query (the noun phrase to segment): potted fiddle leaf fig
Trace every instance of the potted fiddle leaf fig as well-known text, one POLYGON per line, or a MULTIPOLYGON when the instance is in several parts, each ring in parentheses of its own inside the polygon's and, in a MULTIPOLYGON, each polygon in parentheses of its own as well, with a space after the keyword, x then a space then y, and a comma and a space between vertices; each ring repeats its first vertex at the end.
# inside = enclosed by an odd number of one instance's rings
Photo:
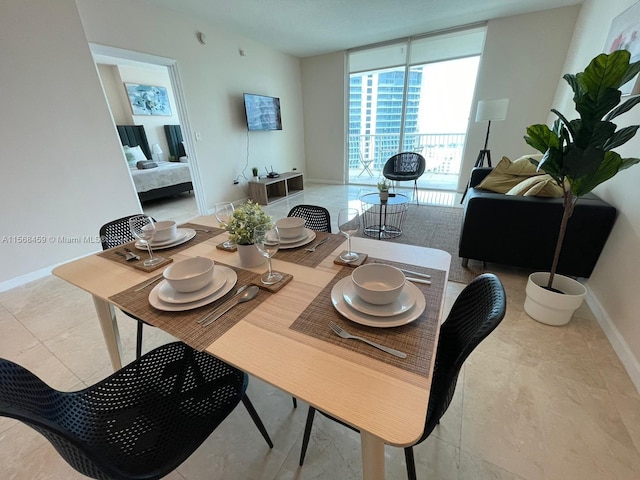
POLYGON ((619 128, 613 121, 618 116, 629 111, 640 102, 640 96, 632 97, 621 103, 620 87, 635 77, 640 72, 640 62, 630 63, 630 53, 626 50, 618 50, 608 54, 597 55, 582 72, 563 76, 574 92, 573 98, 579 118, 568 120, 565 115, 554 109, 550 110, 558 117, 551 128, 543 124, 530 125, 526 131, 525 141, 544 155, 540 161, 529 159, 551 177, 563 190, 563 214, 550 272, 534 272, 529 278, 524 310, 533 318, 546 324, 561 325, 568 323, 573 313, 580 305, 586 291, 582 285, 574 280, 556 273, 566 231, 577 201, 596 187, 614 176, 620 171, 640 162, 640 158, 623 158, 613 150, 629 141, 635 135, 640 125, 633 125, 619 128))

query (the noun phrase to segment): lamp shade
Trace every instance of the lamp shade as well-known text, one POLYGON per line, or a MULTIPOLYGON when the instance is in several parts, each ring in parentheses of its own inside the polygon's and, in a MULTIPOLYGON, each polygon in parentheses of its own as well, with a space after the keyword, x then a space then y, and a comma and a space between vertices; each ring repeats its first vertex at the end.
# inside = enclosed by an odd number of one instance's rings
POLYGON ((487 121, 505 120, 509 102, 509 98, 502 98, 504 99, 486 100, 480 100, 478 103, 476 115, 476 122, 487 121))
POLYGON ((152 149, 152 153, 155 154, 162 154, 163 152, 163 151, 159 145, 159 144, 155 143, 157 144, 153 144, 152 149))

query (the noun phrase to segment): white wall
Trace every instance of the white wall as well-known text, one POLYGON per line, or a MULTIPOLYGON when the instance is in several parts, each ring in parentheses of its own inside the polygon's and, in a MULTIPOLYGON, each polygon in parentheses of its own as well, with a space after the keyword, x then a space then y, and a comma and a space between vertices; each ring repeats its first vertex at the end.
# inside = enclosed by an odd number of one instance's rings
POLYGON ((464 190, 480 149, 484 146, 488 122, 475 122, 477 104, 479 100, 488 99, 509 98, 509 103, 506 121, 492 121, 489 142, 493 167, 504 156, 514 159, 534 150, 523 141, 527 125, 544 122, 547 117, 573 31, 579 9, 578 5, 493 20, 489 20, 484 50, 481 59, 470 117, 467 140, 458 190, 464 190))
MULTIPOLYGON (((640 166, 636 165, 622 172, 596 189, 595 193, 608 201, 618 209, 618 216, 611 235, 587 285, 594 298, 594 307, 600 308, 604 321, 603 326, 618 354, 624 362, 636 385, 640 390, 640 298, 636 290, 640 281, 640 204, 640 166)), ((593 57, 602 52, 613 19, 637 1, 635 0, 586 0, 583 5, 571 46, 563 70, 567 73, 576 73, 583 70, 593 57)), ((560 80, 553 104, 560 112, 566 113, 569 118, 575 118, 571 90, 564 80, 560 80)), ((637 136, 625 145, 616 149, 623 157, 640 157, 640 137, 637 136)), ((640 123, 640 106, 633 111, 613 120, 620 126, 640 123)))
POLYGON ((192 18, 158 8, 148 1, 46 0, 4 0, 0 8, 0 97, 3 105, 0 120, 0 141, 3 146, 3 172, 0 182, 1 221, 0 242, 0 288, 7 288, 44 273, 55 265, 101 249, 100 244, 88 237, 97 236, 99 226, 114 218, 141 211, 89 47, 89 42, 175 59, 184 85, 189 120, 202 137, 202 142, 194 142, 208 207, 221 200, 236 200, 246 197, 246 182, 234 187, 233 181, 247 163, 246 175, 250 178, 252 165, 284 171, 305 168, 300 70, 298 60, 235 35, 212 28, 198 18, 192 18), (281 97, 284 131, 247 133, 242 104, 242 92, 260 93, 281 97), (10 243, 27 235, 79 238, 80 243, 49 242, 33 245, 10 243), (201 45, 195 37, 197 30, 207 33, 207 45, 201 45), (250 159, 246 155, 248 139, 250 159))
POLYGON ((103 94, 74 0, 31 0, 27 2, 12 0, 2 2, 0 9, 0 96, 2 107, 0 118, 0 142, 3 148, 0 182, 0 208, 2 212, 0 228, 0 282, 31 273, 52 265, 102 249, 96 239, 100 225, 111 219, 140 210, 139 206, 103 94), (15 243, 30 239, 41 243, 15 243))
POLYGON ((273 50, 234 34, 210 27, 204 20, 156 7, 153 3, 143 0, 132 2, 125 0, 77 0, 78 7, 88 40, 93 43, 155 55, 176 60, 183 84, 189 118, 194 134, 199 131, 202 141, 193 140, 206 204, 210 210, 217 201, 238 200, 247 196, 246 181, 234 186, 233 180, 244 172, 247 178, 251 178, 251 167, 256 166, 263 172, 265 167, 280 171, 289 171, 294 167, 304 172, 305 167, 300 72, 299 60, 273 50), (247 133, 242 97, 243 91, 281 97, 283 131, 247 133), (200 44, 195 36, 198 31, 206 33, 206 45, 200 44), (247 159, 247 142, 249 142, 249 156, 247 159), (139 19, 144 19, 143 27, 139 19))

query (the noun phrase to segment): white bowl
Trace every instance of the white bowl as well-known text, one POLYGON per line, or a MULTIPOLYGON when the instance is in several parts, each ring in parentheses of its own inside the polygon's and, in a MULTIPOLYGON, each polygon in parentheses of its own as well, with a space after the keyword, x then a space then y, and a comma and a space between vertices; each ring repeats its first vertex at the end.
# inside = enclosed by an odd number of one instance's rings
POLYGON ((172 288, 178 292, 188 293, 199 290, 209 284, 213 278, 214 266, 214 261, 205 257, 194 257, 178 262, 172 264, 164 270, 163 275, 172 288))
POLYGON ((153 243, 163 242, 168 241, 176 237, 177 233, 177 225, 175 221, 159 221, 155 223, 155 233, 153 237, 153 243))
POLYGON ((285 239, 290 239, 300 237, 304 234, 305 221, 303 218, 297 217, 286 217, 280 219, 276 221, 276 225, 280 234, 280 238, 285 239))
POLYGON ((402 271, 395 267, 389 265, 372 263, 363 265, 356 268, 352 274, 352 279, 357 295, 363 300, 369 303, 377 305, 383 305, 388 304, 397 299, 403 288, 405 281, 405 277, 402 271))

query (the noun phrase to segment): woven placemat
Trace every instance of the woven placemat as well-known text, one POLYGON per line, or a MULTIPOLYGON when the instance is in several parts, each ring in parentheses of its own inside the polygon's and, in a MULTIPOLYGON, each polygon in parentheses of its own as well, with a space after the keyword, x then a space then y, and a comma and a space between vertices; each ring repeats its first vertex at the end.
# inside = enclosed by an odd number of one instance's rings
MULTIPOLYGON (((398 327, 386 328, 378 328, 361 325, 346 319, 334 309, 331 299, 331 290, 338 281, 351 274, 353 270, 349 267, 342 267, 332 280, 313 301, 290 327, 296 331, 359 353, 368 358, 373 358, 402 369, 423 376, 428 376, 432 357, 435 353, 434 345, 438 326, 440 301, 445 290, 445 271, 431 269, 402 263, 370 258, 369 262, 385 263, 399 267, 431 275, 432 285, 414 284, 424 295, 426 300, 426 308, 422 315, 412 323, 398 327), (328 326, 329 321, 333 321, 355 335, 359 335, 371 340, 407 353, 407 358, 401 359, 383 352, 360 341, 343 339, 332 332, 328 326)), ((366 357, 361 362, 366 364, 366 357)))
MULTIPOLYGON (((149 272, 165 266, 172 261, 170 259, 165 263, 152 267, 144 267, 143 262, 148 256, 147 251, 140 250, 135 247, 135 241, 133 241, 102 252, 97 255, 127 266, 149 272), (125 247, 129 248, 135 252, 140 256, 140 260, 136 260, 128 261, 117 253, 117 251, 123 251, 125 247)), ((180 228, 190 228, 196 230, 196 234, 193 239, 174 247, 152 251, 163 257, 167 258, 183 250, 191 247, 195 244, 203 242, 221 234, 225 232, 223 229, 191 223, 180 225, 180 228)))
POLYGON ((202 351, 221 336, 271 295, 275 288, 279 289, 291 280, 291 278, 274 286, 262 286, 260 280, 260 274, 227 265, 225 265, 235 271, 238 277, 237 283, 231 291, 222 298, 208 305, 187 311, 171 312, 158 310, 150 305, 148 299, 149 293, 157 284, 157 282, 138 292, 135 291, 143 282, 108 298, 120 308, 167 332, 197 350, 202 351), (206 314, 221 305, 234 294, 239 287, 246 284, 254 284, 260 286, 262 290, 254 300, 240 304, 235 307, 210 326, 203 327, 195 322, 206 314))
POLYGON ((295 248, 283 250, 279 250, 273 258, 313 268, 319 265, 331 252, 345 241, 345 237, 339 234, 334 234, 322 232, 316 232, 316 238, 308 244, 295 248), (328 240, 322 244, 318 246, 314 252, 308 252, 306 249, 325 239, 328 240))

